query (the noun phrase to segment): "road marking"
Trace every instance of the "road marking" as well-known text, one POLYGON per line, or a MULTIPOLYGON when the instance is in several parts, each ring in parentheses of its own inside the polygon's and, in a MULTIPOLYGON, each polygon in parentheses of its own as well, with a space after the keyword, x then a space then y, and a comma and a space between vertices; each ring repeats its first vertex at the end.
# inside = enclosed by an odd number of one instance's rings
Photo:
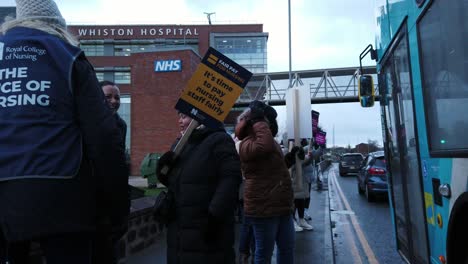
MULTIPOLYGON (((327 233, 329 232, 324 232, 324 246, 327 253, 330 252, 329 250, 330 248, 332 254, 325 254, 324 263, 331 263, 335 264, 336 263, 335 258, 335 250, 333 246, 333 232, 327 233)), ((330 191, 327 191, 327 196, 325 200, 325 205, 324 207, 325 211, 324 216, 325 214, 325 230, 332 230, 331 223, 330 199, 330 191)), ((327 176, 327 180, 328 182, 328 178, 327 176)), ((328 186, 327 189, 329 190, 328 186)))
MULTIPOLYGON (((345 232, 344 236, 347 242, 347 245, 349 245, 351 254, 354 260, 352 263, 357 264, 363 264, 360 254, 355 242, 352 238, 353 237, 350 226, 346 225, 347 226, 343 226, 343 231, 345 232)), ((336 205, 339 209, 343 209, 344 206, 342 200, 338 199, 335 201, 336 205)), ((332 188, 334 189, 335 193, 338 193, 336 186, 336 182, 332 185, 336 187, 332 188)), ((334 170, 331 170, 332 174, 334 175, 334 170)), ((334 179, 329 177, 329 181, 334 179)), ((333 211, 334 215, 336 211, 333 211)))
MULTIPOLYGON (((370 264, 379 264, 379 263, 376 258, 374 253, 371 248, 358 222, 355 215, 349 215, 354 229, 355 229, 356 233, 365 253, 368 259, 370 264)), ((332 178, 335 183, 336 188, 341 198, 341 199, 345 206, 346 210, 351 211, 353 210, 350 206, 348 201, 344 195, 344 194, 335 176, 335 173, 332 173, 332 178)))

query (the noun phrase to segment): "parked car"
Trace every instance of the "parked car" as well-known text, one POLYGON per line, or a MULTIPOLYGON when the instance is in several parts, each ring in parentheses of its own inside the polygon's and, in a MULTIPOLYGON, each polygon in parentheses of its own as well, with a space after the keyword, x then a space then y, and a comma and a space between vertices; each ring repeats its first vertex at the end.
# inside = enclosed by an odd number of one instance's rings
POLYGON ((358 173, 357 181, 357 185, 359 194, 365 194, 368 201, 373 202, 376 196, 381 195, 387 195, 388 190, 387 177, 387 173, 385 156, 383 151, 377 151, 369 154, 363 162, 361 167, 358 173))
POLYGON ((358 173, 359 169, 360 166, 363 160, 364 159, 362 154, 358 153, 347 153, 342 155, 339 164, 339 172, 340 176, 345 176, 349 173, 358 173))

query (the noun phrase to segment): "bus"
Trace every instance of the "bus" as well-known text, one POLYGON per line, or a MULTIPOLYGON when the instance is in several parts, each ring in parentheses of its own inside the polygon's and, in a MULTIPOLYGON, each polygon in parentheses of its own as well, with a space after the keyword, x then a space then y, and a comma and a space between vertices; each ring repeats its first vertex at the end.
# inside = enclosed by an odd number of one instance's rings
MULTIPOLYGON (((360 56, 360 60, 369 53, 376 59, 380 109, 384 147, 387 162, 390 205, 397 249, 407 263, 468 264, 468 0, 376 0, 377 5, 376 16, 377 28, 375 50, 372 46, 360 56)), ((363 107, 372 106, 374 97, 371 76, 361 72, 362 83, 359 84, 359 98, 363 107)))

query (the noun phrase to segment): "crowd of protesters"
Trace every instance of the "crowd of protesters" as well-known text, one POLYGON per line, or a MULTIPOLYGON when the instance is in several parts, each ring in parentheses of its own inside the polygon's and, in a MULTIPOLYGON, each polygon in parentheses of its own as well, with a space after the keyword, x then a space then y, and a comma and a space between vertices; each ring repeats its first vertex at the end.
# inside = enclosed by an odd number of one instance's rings
MULTIPOLYGON (((2 81, 19 81, 21 86, 32 80, 43 80, 47 85, 47 93, 18 88, 24 96, 45 99, 31 104, 6 104, 0 112, 0 233, 0 263, 20 264, 28 262, 29 251, 33 242, 39 244, 47 264, 59 264, 116 263, 116 242, 126 233, 130 203, 128 181, 129 171, 125 156, 126 125, 117 112, 120 105, 120 90, 114 83, 107 81, 99 83, 93 68, 77 45, 76 39, 67 32, 65 21, 53 0, 16 0, 16 18, 9 18, 2 24, 0 42, 9 47, 26 46, 45 51, 35 59, 1 60, 1 68, 12 72, 2 81)), ((308 205, 310 189, 310 178, 300 176, 294 165, 297 158, 304 167, 310 164, 310 157, 306 158, 302 146, 293 147, 285 153, 275 139, 278 132, 277 115, 275 109, 259 101, 253 101, 239 117, 235 130, 235 140, 221 127, 214 129, 199 124, 183 113, 178 113, 180 132, 172 148, 159 158, 156 174, 159 181, 168 188, 168 210, 164 216, 167 229, 167 263, 236 263, 234 211, 238 208, 239 188, 242 182, 242 225, 240 237, 239 258, 240 262, 270 263, 275 245, 277 249, 277 264, 294 263, 295 232, 299 228, 309 230, 314 229, 306 220, 304 212, 308 205), (185 134, 189 135, 181 152, 174 150, 185 134), (197 124, 193 131, 186 132, 191 124, 197 124)))

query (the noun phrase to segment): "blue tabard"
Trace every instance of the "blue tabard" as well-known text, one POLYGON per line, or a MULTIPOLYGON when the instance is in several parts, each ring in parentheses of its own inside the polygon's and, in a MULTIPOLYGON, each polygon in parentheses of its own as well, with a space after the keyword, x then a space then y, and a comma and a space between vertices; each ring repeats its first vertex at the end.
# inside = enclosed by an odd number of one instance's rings
POLYGON ((82 137, 76 120, 72 84, 72 69, 74 61, 82 52, 79 48, 71 46, 58 38, 39 30, 19 27, 9 30, 4 36, 0 35, 0 181, 29 178, 72 178, 77 174, 80 167, 82 156, 82 137))

